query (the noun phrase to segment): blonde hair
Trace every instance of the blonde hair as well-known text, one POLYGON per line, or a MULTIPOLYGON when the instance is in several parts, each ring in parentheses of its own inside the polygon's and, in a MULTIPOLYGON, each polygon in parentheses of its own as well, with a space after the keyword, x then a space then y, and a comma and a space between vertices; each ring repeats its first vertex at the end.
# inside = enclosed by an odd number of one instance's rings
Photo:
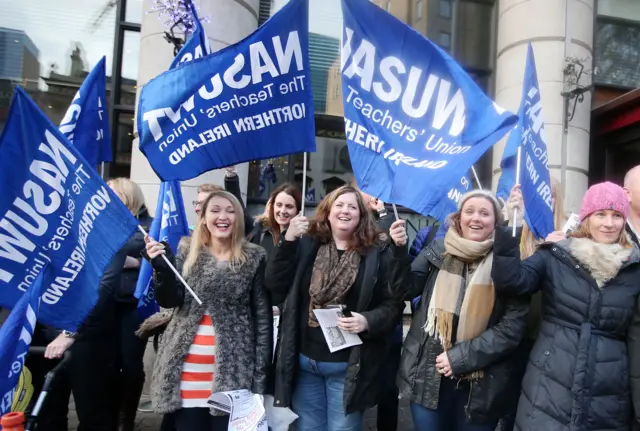
MULTIPOLYGON (((563 224, 566 222, 564 212, 564 201, 563 194, 561 190, 560 184, 554 177, 550 177, 551 181, 552 195, 555 197, 552 209, 554 221, 554 230, 560 230, 563 228, 563 224)), ((525 221, 523 227, 520 245, 520 255, 523 260, 529 257, 535 253, 538 242, 533 233, 525 221)))
POLYGON ((135 217, 139 216, 145 206, 144 196, 140 187, 134 182, 127 178, 122 177, 108 180, 108 184, 120 199, 135 217))
POLYGON ((218 185, 210 184, 203 184, 197 187, 197 193, 212 193, 218 191, 222 191, 225 189, 224 188, 218 185))
POLYGON ((208 206, 212 203, 213 198, 218 197, 228 200, 232 205, 236 214, 231 237, 231 255, 229 263, 233 271, 241 266, 246 262, 247 258, 244 248, 246 241, 244 237, 245 230, 244 221, 243 210, 241 205, 237 198, 230 193, 225 191, 213 191, 206 199, 203 205, 190 241, 189 248, 183 266, 182 274, 185 278, 189 276, 197 260, 202 253, 208 252, 207 248, 210 244, 212 239, 211 234, 206 225, 206 217, 208 206))
MULTIPOLYGON (((590 216, 582 222, 577 230, 568 236, 575 238, 587 238, 593 240, 593 237, 590 231, 588 223, 590 216)), ((629 248, 633 246, 623 226, 618 239, 618 244, 624 248, 629 248)))

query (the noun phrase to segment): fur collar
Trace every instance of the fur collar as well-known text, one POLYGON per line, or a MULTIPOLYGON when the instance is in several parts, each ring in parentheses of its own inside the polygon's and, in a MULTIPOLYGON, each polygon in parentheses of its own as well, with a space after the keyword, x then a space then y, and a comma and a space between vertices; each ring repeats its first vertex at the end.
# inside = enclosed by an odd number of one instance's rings
POLYGON ((602 244, 586 238, 573 238, 568 241, 567 248, 571 255, 585 266, 597 283, 598 287, 602 288, 607 282, 615 277, 625 262, 629 261, 634 248, 624 248, 618 244, 602 244))

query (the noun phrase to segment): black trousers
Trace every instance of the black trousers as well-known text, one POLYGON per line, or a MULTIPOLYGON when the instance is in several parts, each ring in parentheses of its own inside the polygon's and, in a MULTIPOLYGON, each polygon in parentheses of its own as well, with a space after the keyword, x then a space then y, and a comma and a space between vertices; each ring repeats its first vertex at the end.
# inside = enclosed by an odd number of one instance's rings
MULTIPOLYGON (((50 431, 67 431, 68 425, 68 408, 71 392, 74 396, 75 406, 79 422, 78 431, 113 431, 116 427, 114 402, 115 372, 113 358, 109 351, 111 347, 108 343, 102 344, 97 340, 77 341, 71 348, 72 358, 66 367, 57 374, 37 419, 38 429, 50 431)), ((32 406, 36 402, 45 380, 45 375, 59 362, 54 360, 48 360, 41 356, 28 356, 27 361, 27 366, 32 372, 34 391, 32 406)))
POLYGON ((208 408, 184 408, 175 412, 164 415, 160 431, 226 431, 228 428, 229 416, 211 416, 208 408))
POLYGON ((382 375, 383 383, 380 401, 378 404, 377 417, 377 429, 387 431, 396 431, 398 422, 399 391, 396 382, 396 378, 400 364, 401 356, 402 344, 393 343, 390 348, 389 354, 383 367, 382 375))
POLYGON ((117 351, 116 361, 117 379, 118 386, 115 400, 119 414, 119 423, 125 426, 125 430, 132 429, 145 379, 143 359, 147 341, 139 338, 135 334, 142 322, 137 309, 137 303, 115 303, 117 328, 115 336, 117 351))

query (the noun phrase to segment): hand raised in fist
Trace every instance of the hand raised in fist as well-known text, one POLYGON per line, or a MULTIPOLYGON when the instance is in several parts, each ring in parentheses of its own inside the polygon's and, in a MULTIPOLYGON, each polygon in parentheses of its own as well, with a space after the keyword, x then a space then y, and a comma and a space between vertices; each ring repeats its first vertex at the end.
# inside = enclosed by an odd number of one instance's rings
POLYGON ((391 225, 389 233, 391 238, 396 246, 401 247, 407 244, 408 237, 406 231, 405 224, 405 220, 397 220, 391 225))
POLYGON ((291 219, 289 226, 285 234, 285 240, 290 241, 294 241, 298 239, 302 236, 307 232, 309 226, 309 222, 307 218, 301 212, 297 215, 291 219))

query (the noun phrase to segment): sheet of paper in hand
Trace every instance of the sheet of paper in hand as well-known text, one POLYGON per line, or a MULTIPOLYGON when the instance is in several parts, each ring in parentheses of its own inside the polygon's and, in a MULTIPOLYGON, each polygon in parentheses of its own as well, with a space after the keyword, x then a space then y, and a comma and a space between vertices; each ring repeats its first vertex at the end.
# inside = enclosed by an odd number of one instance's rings
POLYGON ((221 392, 212 394, 208 401, 211 406, 219 410, 229 413, 230 417, 228 431, 268 431, 267 419, 262 396, 254 394, 247 390, 238 390, 236 391, 221 392))
POLYGON ((358 335, 344 331, 338 327, 338 318, 343 317, 340 309, 336 308, 331 308, 329 309, 315 309, 313 311, 319 323, 331 353, 347 348, 362 344, 362 341, 358 335))

